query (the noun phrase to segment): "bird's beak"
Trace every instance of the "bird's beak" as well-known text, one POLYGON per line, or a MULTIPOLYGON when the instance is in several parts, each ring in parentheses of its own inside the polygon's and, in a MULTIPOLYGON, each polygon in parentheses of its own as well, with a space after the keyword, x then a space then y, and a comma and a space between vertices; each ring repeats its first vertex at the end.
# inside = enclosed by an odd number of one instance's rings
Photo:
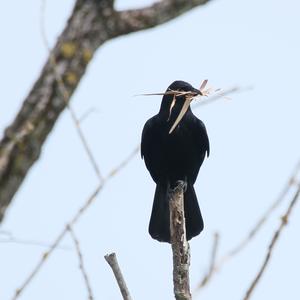
POLYGON ((201 90, 195 89, 195 88, 191 91, 196 95, 193 97, 199 96, 203 96, 203 92, 202 94, 201 90))
POLYGON ((187 111, 189 107, 190 104, 195 97, 203 95, 201 91, 196 89, 193 89, 191 95, 187 95, 185 98, 185 101, 179 114, 177 118, 171 128, 169 132, 169 134, 171 134, 182 119, 187 111))

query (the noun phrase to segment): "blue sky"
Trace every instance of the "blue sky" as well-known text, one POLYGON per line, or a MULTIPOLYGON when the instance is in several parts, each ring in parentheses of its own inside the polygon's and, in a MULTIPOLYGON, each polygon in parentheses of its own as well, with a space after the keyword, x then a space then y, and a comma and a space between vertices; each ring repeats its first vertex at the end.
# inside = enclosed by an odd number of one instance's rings
MULTIPOLYGON (((300 103, 297 93, 300 66, 299 19, 299 1, 250 1, 214 1, 162 26, 113 40, 99 49, 72 99, 72 105, 79 116, 91 108, 97 109, 81 124, 102 172, 106 174, 127 156, 140 141, 141 130, 146 120, 159 110, 160 97, 141 98, 132 96, 138 93, 164 91, 173 80, 182 79, 198 87, 202 80, 208 78, 213 87, 252 86, 253 90, 232 95, 230 100, 223 100, 196 110, 196 114, 206 125, 211 145, 211 156, 204 163, 195 186, 205 223, 205 231, 191 242, 192 255, 191 282, 194 287, 208 267, 213 233, 217 230, 221 236, 219 253, 224 253, 238 242, 279 193, 300 156, 300 142, 298 137, 300 103)), ((147 232, 155 186, 138 154, 128 166, 109 182, 94 204, 74 228, 80 242, 96 299, 120 299, 119 291, 110 270, 103 257, 108 252, 115 251, 134 299, 172 299, 172 266, 170 246, 153 241, 147 232)), ((19 238, 51 243, 96 186, 97 180, 78 137, 69 113, 65 110, 44 146, 40 160, 32 169, 11 205, 1 229, 9 231, 19 238)), ((0 31, 2 38, 0 75, 1 79, 0 126, 1 131, 11 122, 37 77, 47 57, 40 30, 41 0, 9 1, 2 4, 0 15, 0 31)), ((277 227, 288 202, 284 202, 258 236, 246 250, 226 265, 197 299, 241 299, 261 264, 273 232, 277 227)), ((299 299, 298 281, 300 245, 298 241, 299 211, 297 207, 273 255, 271 263, 252 299, 299 299)), ((78 266, 75 251, 58 249, 19 299, 87 299, 86 291, 78 266)), ((14 291, 28 275, 45 249, 35 246, 0 243, 0 263, 1 299, 10 299, 14 291)), ((47 1, 45 20, 47 36, 53 46, 73 6, 73 0, 63 1, 47 1)), ((121 9, 151 3, 150 1, 117 1, 117 7, 121 9)), ((72 241, 67 237, 61 245, 73 247, 72 241)))

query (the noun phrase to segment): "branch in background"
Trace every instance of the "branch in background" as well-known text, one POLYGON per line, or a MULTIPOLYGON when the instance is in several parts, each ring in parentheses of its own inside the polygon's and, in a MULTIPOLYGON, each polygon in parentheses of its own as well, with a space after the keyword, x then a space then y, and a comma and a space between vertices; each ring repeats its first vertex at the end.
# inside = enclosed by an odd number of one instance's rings
POLYGON ((212 246, 211 257, 210 266, 208 271, 201 281, 198 286, 198 289, 200 289, 204 287, 209 281, 210 280, 212 275, 214 274, 216 263, 217 250, 219 245, 219 235, 220 234, 216 233, 214 235, 213 248, 212 246))
POLYGON ((81 125, 83 122, 84 121, 93 113, 97 113, 99 112, 98 109, 97 109, 93 107, 92 107, 82 114, 82 115, 78 120, 81 125))
POLYGON ((13 122, 5 131, 4 136, 0 142, 0 223, 4 217, 6 210, 31 167, 39 158, 43 144, 52 130, 62 112, 66 107, 84 74, 89 63, 98 48, 106 42, 112 39, 129 33, 147 29, 162 24, 179 16, 197 6, 205 4, 210 0, 183 1, 179 0, 164 0, 144 8, 119 12, 114 9, 112 0, 93 0, 87 1, 77 0, 71 15, 66 25, 43 68, 39 77, 29 93, 13 122), (66 98, 61 97, 61 92, 57 79, 57 75, 61 78, 66 89, 66 98), (27 123, 32 124, 32 130, 28 132, 20 139, 14 138, 25 129, 27 123), (58 73, 53 72, 53 61, 55 61, 58 73))
MULTIPOLYGON (((23 239, 15 237, 12 233, 8 232, 4 232, 3 234, 4 238, 2 239, 0 239, 0 243, 5 244, 10 244, 12 243, 21 245, 32 246, 37 246, 46 248, 50 248, 52 246, 48 243, 44 242, 35 240, 23 239)), ((70 250, 70 248, 69 247, 61 246, 57 248, 61 250, 70 250)), ((1 231, 0 234, 1 236, 1 231)))
POLYGON ((117 282, 122 295, 124 300, 132 300, 128 289, 125 281, 118 263, 117 258, 115 253, 111 253, 104 256, 105 259, 110 266, 113 272, 117 282))
POLYGON ((107 175, 104 179, 96 188, 70 221, 68 224, 57 237, 51 246, 49 250, 44 253, 41 258, 37 264, 23 283, 16 291, 13 300, 17 299, 38 273, 46 261, 58 246, 65 236, 68 231, 68 226, 74 226, 91 205, 94 201, 107 182, 113 177, 121 171, 135 156, 139 148, 136 148, 131 154, 107 175))
POLYGON ((201 101, 194 102, 193 108, 196 109, 200 107, 214 102, 223 98, 225 98, 229 95, 236 93, 238 93, 251 90, 253 88, 251 87, 246 87, 242 88, 237 86, 230 88, 221 91, 216 94, 209 96, 205 99, 201 99, 201 101))
POLYGON ((248 244, 252 241, 262 228, 263 226, 277 207, 281 204, 286 197, 290 190, 295 184, 299 185, 299 181, 297 177, 300 171, 300 162, 299 160, 279 195, 266 211, 256 223, 249 232, 244 239, 235 246, 229 252, 216 262, 209 276, 205 275, 196 288, 194 292, 198 292, 202 288, 210 281, 214 274, 220 270, 226 262, 233 258, 243 250, 247 247, 248 244), (202 283, 205 281, 205 284, 202 283))
POLYGON ((67 225, 67 229, 69 232, 72 239, 74 243, 79 261, 79 267, 83 276, 88 293, 89 298, 87 299, 92 300, 94 299, 93 294, 88 276, 84 266, 83 257, 80 247, 79 241, 76 236, 71 226, 67 225))
POLYGON ((190 300, 191 296, 189 278, 190 254, 190 250, 189 245, 186 238, 186 231, 184 211, 184 193, 185 183, 180 181, 174 190, 170 191, 169 208, 170 206, 170 228, 171 240, 173 255, 173 276, 174 292, 176 300, 190 300))
POLYGON ((280 225, 278 229, 276 231, 273 236, 267 252, 266 256, 260 269, 250 286, 245 295, 244 300, 249 300, 253 292, 265 271, 275 247, 284 228, 287 224, 290 216, 296 203, 299 198, 300 190, 300 184, 298 184, 298 186, 297 190, 292 199, 285 214, 282 216, 280 225))

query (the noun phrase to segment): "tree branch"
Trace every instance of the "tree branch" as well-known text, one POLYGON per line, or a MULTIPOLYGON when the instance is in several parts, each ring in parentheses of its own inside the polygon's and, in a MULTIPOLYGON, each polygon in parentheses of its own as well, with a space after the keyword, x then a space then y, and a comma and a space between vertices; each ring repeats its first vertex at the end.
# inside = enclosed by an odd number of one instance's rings
POLYGON ((213 275, 216 267, 216 260, 217 252, 219 244, 219 235, 220 234, 216 233, 214 235, 214 240, 212 249, 211 254, 211 259, 209 268, 206 274, 200 282, 197 287, 197 288, 196 293, 197 291, 197 290, 203 288, 209 281, 213 275))
POLYGON ((279 227, 274 234, 271 241, 267 251, 267 253, 264 260, 262 265, 246 293, 245 297, 242 299, 247 300, 249 300, 253 292, 265 271, 275 247, 284 228, 287 224, 291 213, 296 203, 299 198, 300 192, 300 186, 299 184, 297 190, 295 193, 292 199, 284 216, 282 216, 280 225, 279 227))
POLYGON ((118 12, 119 16, 117 25, 118 31, 121 35, 130 33, 151 28, 160 25, 173 19, 181 15, 198 6, 206 4, 210 0, 166 0, 162 1, 159 1, 148 7, 137 9, 118 12))
POLYGON ((184 182, 179 181, 175 189, 171 191, 169 204, 170 208, 170 226, 171 240, 173 255, 173 276, 174 292, 176 300, 190 300, 191 298, 189 279, 190 252, 189 245, 186 238, 186 232, 184 210, 184 182))
POLYGON ((79 267, 81 271, 85 284, 87 289, 88 295, 88 299, 90 300, 94 300, 94 298, 90 282, 84 264, 82 250, 81 252, 79 241, 76 236, 74 231, 70 225, 67 225, 67 230, 68 230, 73 241, 75 246, 76 251, 79 261, 79 267))
POLYGON ((117 258, 115 253, 111 253, 104 256, 105 259, 110 266, 114 274, 119 287, 124 300, 132 300, 128 289, 125 281, 118 263, 117 258))

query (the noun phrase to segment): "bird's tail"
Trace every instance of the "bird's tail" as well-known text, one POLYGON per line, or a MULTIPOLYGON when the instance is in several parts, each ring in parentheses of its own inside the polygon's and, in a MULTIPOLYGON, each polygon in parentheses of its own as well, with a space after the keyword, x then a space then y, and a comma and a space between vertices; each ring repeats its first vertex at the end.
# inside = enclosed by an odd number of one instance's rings
MULTIPOLYGON (((170 219, 169 206, 168 185, 157 184, 154 199, 149 227, 149 232, 152 238, 162 242, 166 242, 170 243, 170 219)), ((200 233, 203 229, 203 221, 194 188, 192 184, 188 183, 187 188, 184 194, 184 205, 186 225, 186 231, 187 239, 189 240, 200 233)))

